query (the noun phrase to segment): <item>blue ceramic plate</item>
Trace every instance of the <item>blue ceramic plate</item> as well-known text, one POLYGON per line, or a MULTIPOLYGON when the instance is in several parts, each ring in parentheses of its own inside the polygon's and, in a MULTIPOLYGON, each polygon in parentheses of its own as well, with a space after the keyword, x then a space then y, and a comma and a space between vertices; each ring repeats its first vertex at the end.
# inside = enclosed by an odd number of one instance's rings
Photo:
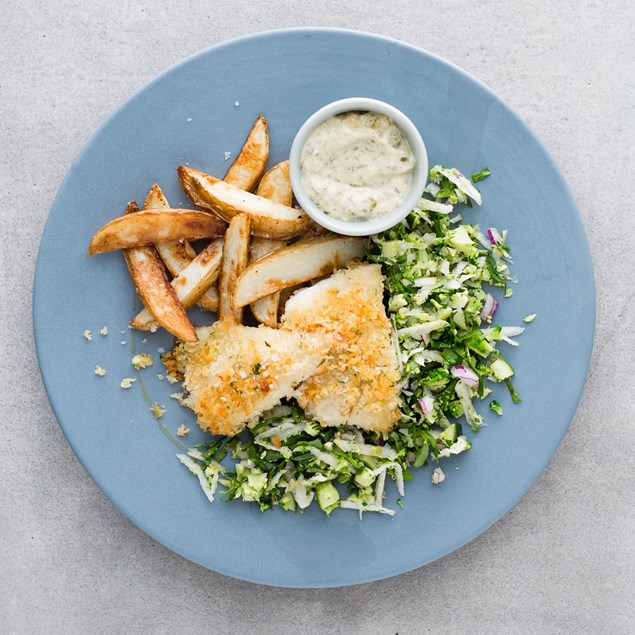
MULTIPOLYGON (((54 412, 73 450, 100 488, 128 518, 164 546, 212 570, 254 582, 293 587, 327 587, 367 582, 405 572, 451 552, 484 531, 513 506, 537 478, 557 448, 574 414, 587 372, 594 330, 595 303, 592 265, 582 223, 564 179, 548 153, 526 124, 485 86, 455 66, 412 46, 367 34, 337 30, 305 29, 264 33, 228 42, 197 54, 161 74, 121 106, 95 134, 70 169, 53 206, 41 242, 34 287, 34 326, 41 371, 54 412), (407 487, 403 510, 391 517, 338 510, 328 518, 316 509, 294 514, 276 510, 265 513, 241 502, 208 504, 196 481, 175 458, 174 431, 183 421, 193 429, 187 443, 202 439, 189 412, 168 397, 175 387, 156 378, 161 369, 156 349, 170 346, 171 338, 161 333, 149 335, 147 343, 126 328, 134 310, 135 296, 120 252, 85 258, 92 232, 123 211, 128 199, 142 201, 153 182, 159 182, 174 207, 189 205, 178 184, 175 169, 183 162, 221 177, 229 164, 224 153, 236 153, 259 112, 269 119, 272 164, 287 157, 294 134, 309 115, 330 101, 352 96, 366 96, 389 102, 410 116, 425 138, 431 162, 454 166, 469 174, 488 164, 493 176, 480 184, 485 205, 465 212, 466 221, 509 228, 518 281, 512 299, 502 303, 496 318, 503 324, 520 324, 523 315, 539 314, 520 339, 521 346, 505 353, 517 372, 515 385, 524 402, 514 407, 507 394, 497 394, 505 409, 505 417, 487 416, 490 425, 472 436, 473 449, 443 465, 448 479, 440 486, 432 486, 429 467, 418 471, 407 487), (130 364, 132 346, 155 354, 155 366, 136 375, 130 364), (166 414, 158 423, 150 413, 148 403, 166 404, 166 414), (128 376, 144 378, 129 390, 119 388, 120 379, 128 376), (108 370, 104 378, 93 374, 96 363, 108 370), (105 338, 97 333, 104 324, 110 330, 105 338), (85 329, 93 331, 91 343, 82 336, 85 329)), ((394 505, 396 494, 390 489, 386 504, 394 505)))

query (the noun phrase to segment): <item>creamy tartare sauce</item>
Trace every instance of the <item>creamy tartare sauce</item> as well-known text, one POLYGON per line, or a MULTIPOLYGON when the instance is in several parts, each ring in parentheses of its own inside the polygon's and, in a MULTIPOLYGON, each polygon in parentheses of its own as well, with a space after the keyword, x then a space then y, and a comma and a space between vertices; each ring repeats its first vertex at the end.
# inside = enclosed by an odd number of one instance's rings
POLYGON ((362 221, 381 217, 390 213, 400 205, 409 191, 416 163, 415 157, 409 144, 399 127, 387 116, 379 113, 354 111, 333 116, 318 126, 308 137, 301 152, 301 169, 303 184, 308 195, 321 210, 335 218, 347 221, 362 221))

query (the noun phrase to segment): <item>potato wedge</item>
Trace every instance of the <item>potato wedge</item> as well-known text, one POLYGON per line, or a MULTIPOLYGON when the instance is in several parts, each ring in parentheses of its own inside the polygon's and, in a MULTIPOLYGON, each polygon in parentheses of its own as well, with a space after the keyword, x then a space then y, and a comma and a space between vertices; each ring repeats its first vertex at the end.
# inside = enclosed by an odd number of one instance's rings
POLYGON ((218 315, 219 319, 228 316, 233 318, 236 322, 241 323, 243 311, 242 307, 233 308, 231 300, 236 280, 247 265, 249 256, 250 228, 251 218, 245 214, 238 214, 232 218, 226 233, 219 283, 219 302, 218 315))
MULTIPOLYGON (((289 171, 289 161, 287 160, 273 166, 262 178, 257 189, 257 195, 287 206, 292 206, 293 196, 289 171)), ((280 293, 276 292, 260 299, 250 305, 251 312, 258 321, 272 328, 277 328, 280 299, 280 293)), ((250 249, 250 263, 285 246, 286 242, 276 240, 255 237, 252 241, 250 249)))
POLYGON ((293 200, 293 193, 290 179, 289 166, 289 161, 287 160, 273 166, 262 178, 256 191, 257 195, 283 205, 291 207, 293 200))
MULTIPOLYGON (((253 315, 259 322, 273 328, 277 328, 280 293, 276 292, 250 304, 250 308, 253 315)), ((271 253, 280 249, 286 245, 285 241, 274 240, 256 237, 252 239, 250 247, 250 263, 251 263, 271 253)))
MULTIPOLYGON (((168 270, 175 277, 197 254, 187 240, 182 242, 178 241, 161 242, 154 245, 168 270)), ((170 206, 159 185, 154 183, 145 201, 144 206, 144 210, 155 209, 169 209, 170 206)))
POLYGON ((197 303, 200 308, 210 312, 217 313, 218 309, 219 298, 218 291, 218 287, 217 282, 211 286, 199 300, 197 303))
POLYGON ((299 241, 261 258, 248 266, 237 279, 232 300, 232 307, 238 309, 261 298, 286 288, 317 277, 324 276, 355 258, 360 258, 364 255, 366 240, 360 238, 340 236, 330 236, 307 241, 299 241))
MULTIPOLYGON (((123 250, 124 256, 129 273, 137 292, 153 321, 161 326, 180 339, 187 341, 198 341, 196 332, 167 277, 165 269, 155 248, 151 245, 147 245, 123 250)), ((136 204, 130 203, 125 214, 136 214, 136 204)))
POLYGON ((277 240, 255 237, 251 241, 249 251, 249 257, 250 263, 255 261, 265 256, 274 251, 276 251, 286 246, 286 242, 281 240, 277 240))
POLYGON ((279 292, 280 294, 279 298, 278 319, 284 314, 286 303, 293 294, 297 291, 309 285, 311 283, 305 282, 284 289, 279 292))
MULTIPOLYGON (((186 268, 196 256, 196 252, 188 241, 172 241, 157 243, 155 246, 163 262, 173 277, 178 276, 184 268, 186 268)), ((152 187, 144 205, 144 209, 166 209, 170 207, 168 202, 160 187, 155 183, 152 187)), ((218 294, 216 288, 210 287, 196 303, 205 310, 216 312, 218 305, 218 294)))
POLYGON ((224 177, 224 181, 246 191, 252 191, 260 179, 265 169, 269 155, 268 121, 260 114, 252 127, 240 152, 224 177))
MULTIPOLYGON (((191 261, 172 281, 170 286, 175 296, 184 310, 193 306, 218 277, 222 258, 223 246, 223 239, 217 239, 212 242, 191 261)), ((158 327, 158 317, 152 308, 146 304, 146 308, 139 313, 130 323, 132 327, 141 330, 152 330, 158 327)))
POLYGON ((136 200, 129 201, 124 212, 124 216, 129 214, 138 212, 139 210, 138 204, 137 204, 136 200))
POLYGON ((122 216, 112 220, 95 233, 91 241, 88 252, 89 256, 117 249, 138 247, 167 241, 182 240, 191 240, 223 236, 226 226, 213 215, 203 211, 184 209, 164 209, 160 210, 144 210, 122 216))
POLYGON ((185 166, 179 166, 178 171, 179 179, 184 190, 197 205, 210 210, 228 223, 236 214, 243 213, 251 217, 251 232, 257 236, 281 239, 288 239, 301 234, 310 223, 310 219, 303 211, 271 201, 260 196, 246 192, 230 184, 211 176, 185 166))

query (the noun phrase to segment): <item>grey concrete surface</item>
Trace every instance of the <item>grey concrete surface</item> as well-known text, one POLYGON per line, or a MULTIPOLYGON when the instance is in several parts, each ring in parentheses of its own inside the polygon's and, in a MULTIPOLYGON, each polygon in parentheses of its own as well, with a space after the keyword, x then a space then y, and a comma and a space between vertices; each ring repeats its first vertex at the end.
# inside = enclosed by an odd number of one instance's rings
POLYGON ((632 190, 634 176, 635 65, 632 51, 635 5, 628 0, 536 0, 356 2, 344 0, 305 3, 294 1, 77 1, 3 0, 0 13, 0 306, 2 310, 0 388, 0 633, 9 633, 571 633, 635 633, 634 421, 635 291, 635 219, 632 190), (346 589, 295 591, 255 586, 206 571, 163 548, 126 520, 98 490, 71 452, 53 417, 39 376, 31 328, 31 286, 38 243, 50 205, 67 169, 91 133, 123 99, 165 67, 206 46, 243 34, 280 27, 309 25, 357 28, 397 38, 428 49, 473 73, 519 111, 544 141, 567 178, 583 216, 593 254, 598 291, 596 343, 588 383, 568 434, 546 471, 517 506, 496 525, 462 549, 426 567, 392 579, 346 589))

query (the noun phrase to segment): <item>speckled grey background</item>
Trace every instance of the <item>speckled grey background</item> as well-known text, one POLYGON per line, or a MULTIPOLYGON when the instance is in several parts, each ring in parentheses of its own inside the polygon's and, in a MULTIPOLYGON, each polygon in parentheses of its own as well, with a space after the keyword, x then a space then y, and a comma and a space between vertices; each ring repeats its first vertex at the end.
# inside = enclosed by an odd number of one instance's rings
POLYGON ((634 419, 633 359, 635 355, 635 213, 633 209, 635 68, 632 46, 635 27, 635 6, 630 0, 396 1, 265 2, 260 0, 135 2, 3 0, 0 23, 0 306, 2 310, 0 386, 0 633, 247 633, 428 633, 635 633, 634 419), (119 103, 158 72, 191 53, 230 37, 284 26, 326 26, 356 28, 390 36, 425 48, 471 71, 520 112, 546 144, 566 176, 584 219, 594 259, 598 292, 596 343, 589 378, 571 429, 549 467, 520 503, 490 530, 460 550, 431 565, 393 579, 347 589, 294 591, 250 585, 207 571, 164 549, 127 521, 97 489, 73 455, 53 417, 39 376, 31 329, 31 286, 38 243, 53 197, 71 163, 89 136, 119 103))

